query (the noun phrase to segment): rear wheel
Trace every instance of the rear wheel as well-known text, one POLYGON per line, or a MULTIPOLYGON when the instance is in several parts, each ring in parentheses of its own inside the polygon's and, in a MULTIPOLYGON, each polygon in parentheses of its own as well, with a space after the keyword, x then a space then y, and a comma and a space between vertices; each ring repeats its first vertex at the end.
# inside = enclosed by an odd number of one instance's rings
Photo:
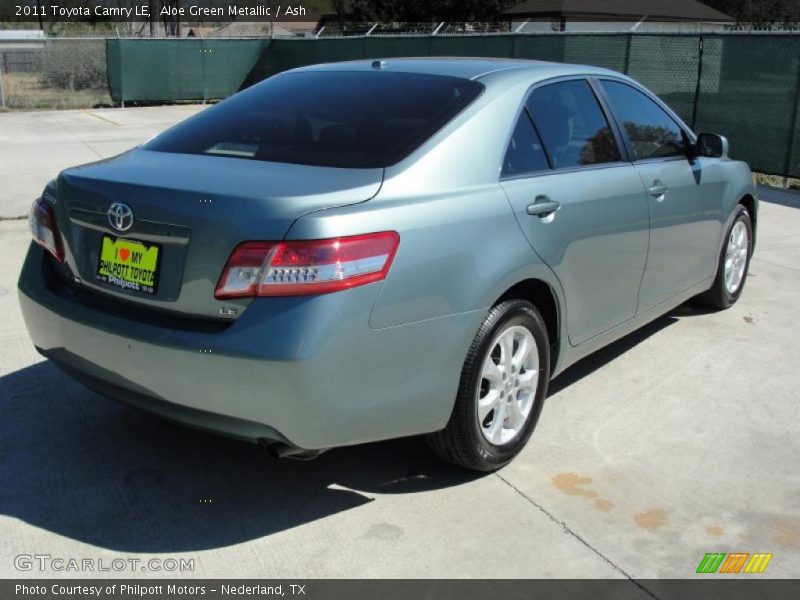
POLYGON ((737 301, 741 294, 745 284, 752 252, 752 222, 748 212, 742 205, 738 205, 736 216, 729 230, 720 255, 716 277, 712 286, 707 292, 698 296, 698 300, 711 307, 722 309, 730 307, 737 301))
POLYGON ((549 344, 546 326, 538 310, 529 302, 516 299, 500 303, 491 310, 475 337, 463 365, 459 389, 452 415, 444 430, 431 434, 427 438, 432 451, 445 460, 463 467, 480 471, 491 471, 502 467, 516 456, 528 440, 537 422, 547 390, 550 368, 549 344))

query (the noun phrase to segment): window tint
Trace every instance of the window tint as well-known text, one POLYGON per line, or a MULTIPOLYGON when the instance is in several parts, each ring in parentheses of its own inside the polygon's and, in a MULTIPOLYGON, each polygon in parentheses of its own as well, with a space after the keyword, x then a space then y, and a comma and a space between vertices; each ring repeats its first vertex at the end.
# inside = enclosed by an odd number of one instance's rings
POLYGON ((388 72, 318 72, 283 73, 230 98, 166 132, 145 146, 147 150, 179 153, 212 155, 280 162, 335 167, 376 168, 396 163, 422 144, 476 98, 484 88, 480 83, 458 78, 420 74, 388 72))
POLYGON ((518 120, 507 149, 503 164, 501 176, 514 176, 548 170, 549 166, 546 155, 539 138, 526 111, 523 111, 518 120))
POLYGON ((615 114, 622 124, 630 141, 635 160, 679 156, 685 156, 685 143, 681 128, 665 111, 643 93, 626 84, 610 81, 603 81, 602 84, 615 114))
POLYGON ((530 96, 527 104, 537 128, 556 168, 565 168, 621 161, 621 155, 610 126, 588 82, 581 80, 576 80, 547 85, 534 90, 530 96))

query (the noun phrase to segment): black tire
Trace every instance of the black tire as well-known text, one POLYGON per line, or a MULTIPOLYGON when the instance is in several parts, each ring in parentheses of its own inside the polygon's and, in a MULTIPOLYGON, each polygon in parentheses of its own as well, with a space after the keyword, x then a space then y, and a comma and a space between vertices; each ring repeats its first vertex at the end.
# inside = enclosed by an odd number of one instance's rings
POLYGON ((744 206, 738 204, 735 211, 736 216, 726 234, 718 260, 718 265, 715 279, 710 289, 696 297, 697 301, 707 306, 718 309, 725 309, 735 304, 741 295, 746 283, 753 246, 753 231, 752 222, 748 212, 744 206), (748 237, 748 244, 743 277, 737 289, 732 293, 727 290, 725 279, 725 269, 726 255, 729 239, 734 228, 740 222, 744 223, 748 237))
POLYGON ((528 301, 513 299, 498 304, 490 311, 473 340, 463 366, 458 392, 452 414, 444 430, 427 435, 428 445, 435 454, 446 461, 468 469, 485 472, 497 470, 512 460, 526 444, 536 425, 546 396, 550 372, 550 348, 546 326, 538 310, 528 301), (539 357, 538 379, 531 408, 523 425, 512 439, 500 445, 491 444, 483 434, 478 417, 478 393, 484 361, 493 348, 496 336, 514 326, 523 326, 533 335, 539 357))

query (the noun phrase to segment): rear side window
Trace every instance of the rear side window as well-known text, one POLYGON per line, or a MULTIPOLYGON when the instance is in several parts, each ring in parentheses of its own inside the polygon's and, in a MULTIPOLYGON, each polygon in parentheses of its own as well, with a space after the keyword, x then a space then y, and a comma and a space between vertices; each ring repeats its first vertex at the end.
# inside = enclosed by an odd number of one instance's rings
POLYGON ((551 84, 535 89, 528 98, 527 106, 552 160, 554 168, 561 169, 621 161, 620 151, 608 122, 589 84, 584 79, 551 84))
POLYGON ((540 140, 526 111, 524 109, 518 120, 508 146, 504 159, 501 176, 510 177, 545 171, 549 169, 548 161, 540 140))
POLYGON ((658 104, 636 89, 626 84, 606 80, 601 83, 607 95, 613 111, 621 123, 629 139, 635 160, 681 156, 686 156, 684 136, 681 128, 658 104))
POLYGON ((484 89, 482 84, 464 79, 424 74, 386 72, 318 72, 283 73, 234 96, 158 136, 144 147, 148 150, 166 152, 223 156, 269 161, 333 167, 372 168, 384 167, 398 162, 422 144, 473 101, 484 89))

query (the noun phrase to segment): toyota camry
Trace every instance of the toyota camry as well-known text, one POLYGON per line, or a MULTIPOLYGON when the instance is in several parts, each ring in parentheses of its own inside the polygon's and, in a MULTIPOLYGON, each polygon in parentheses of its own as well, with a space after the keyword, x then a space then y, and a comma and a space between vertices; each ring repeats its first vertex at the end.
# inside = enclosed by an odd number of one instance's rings
POLYGON ((189 425, 264 444, 276 455, 307 458, 334 447, 425 433, 434 453, 460 466, 485 471, 500 468, 520 452, 534 430, 551 380, 578 360, 693 298, 719 309, 733 305, 742 294, 755 239, 758 203, 749 166, 728 157, 728 140, 712 133, 695 133, 661 100, 630 78, 606 69, 544 62, 478 59, 388 59, 312 66, 278 74, 223 101, 121 156, 63 171, 34 202, 30 219, 33 238, 19 281, 20 306, 36 349, 71 376, 103 395, 189 425))

